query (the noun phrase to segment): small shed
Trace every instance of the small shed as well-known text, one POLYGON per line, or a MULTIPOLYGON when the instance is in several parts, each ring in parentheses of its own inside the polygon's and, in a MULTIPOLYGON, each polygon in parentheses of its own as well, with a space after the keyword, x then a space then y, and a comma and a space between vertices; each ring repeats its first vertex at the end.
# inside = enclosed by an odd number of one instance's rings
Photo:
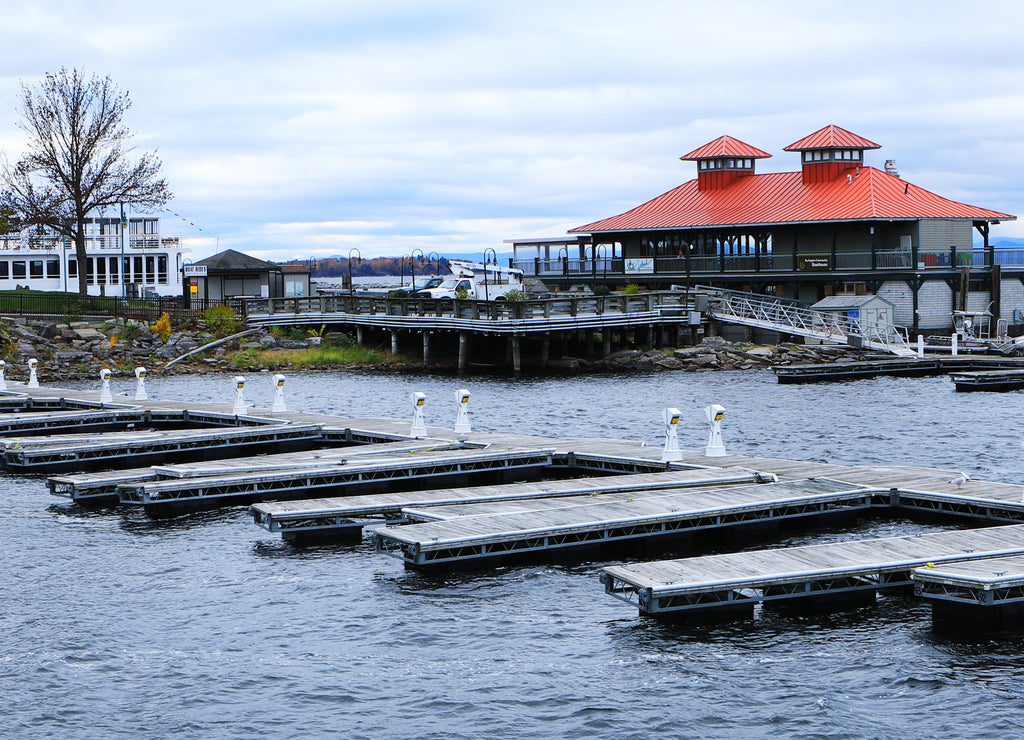
POLYGON ((274 263, 261 260, 235 250, 226 250, 205 259, 182 267, 185 298, 217 301, 231 298, 252 297, 281 297, 285 295, 285 283, 281 266, 274 263))
POLYGON ((875 326, 882 333, 888 333, 893 327, 893 313, 894 305, 885 299, 875 295, 840 294, 824 298, 811 306, 812 310, 832 315, 839 318, 847 318, 857 320, 861 326, 875 326))

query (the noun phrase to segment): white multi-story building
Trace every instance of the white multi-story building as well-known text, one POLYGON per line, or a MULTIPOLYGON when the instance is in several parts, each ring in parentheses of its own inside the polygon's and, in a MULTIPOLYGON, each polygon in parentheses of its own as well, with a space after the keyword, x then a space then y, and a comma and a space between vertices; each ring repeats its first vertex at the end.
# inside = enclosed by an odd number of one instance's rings
MULTIPOLYGON (((128 234, 123 234, 121 220, 116 217, 99 217, 86 219, 86 243, 88 258, 85 267, 90 295, 141 297, 147 294, 182 296, 182 254, 188 250, 182 247, 180 237, 161 234, 159 217, 137 216, 128 219, 128 234)), ((0 290, 12 290, 19 287, 45 291, 77 292, 79 268, 73 241, 63 236, 30 228, 20 231, 0 235, 0 290)))

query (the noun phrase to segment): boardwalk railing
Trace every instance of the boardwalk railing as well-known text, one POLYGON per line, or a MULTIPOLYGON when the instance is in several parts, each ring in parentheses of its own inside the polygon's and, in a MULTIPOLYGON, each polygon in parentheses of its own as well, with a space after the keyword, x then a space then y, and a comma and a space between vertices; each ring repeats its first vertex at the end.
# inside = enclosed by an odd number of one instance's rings
POLYGON ((863 346, 897 355, 908 356, 915 354, 906 337, 893 327, 885 327, 845 316, 813 310, 795 301, 770 296, 706 287, 701 290, 711 295, 709 311, 717 320, 762 328, 832 342, 863 346))
POLYGON ((550 318, 607 316, 663 312, 669 310, 677 316, 692 303, 692 297, 676 290, 628 295, 586 296, 568 295, 518 301, 400 298, 356 293, 287 298, 252 299, 245 300, 244 317, 250 325, 317 323, 331 320, 378 317, 396 317, 395 324, 401 324, 400 317, 482 320, 495 322, 550 318))

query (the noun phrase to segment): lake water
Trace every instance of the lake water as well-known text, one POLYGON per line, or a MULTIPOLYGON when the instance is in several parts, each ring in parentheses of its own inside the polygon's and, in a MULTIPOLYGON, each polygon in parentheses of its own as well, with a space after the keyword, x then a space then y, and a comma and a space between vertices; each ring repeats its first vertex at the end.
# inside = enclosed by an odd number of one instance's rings
MULTIPOLYGON (((909 597, 886 597, 873 608, 811 618, 764 610, 755 621, 688 629, 639 617, 634 609, 605 595, 597 577, 603 562, 525 566, 441 577, 422 576, 366 546, 293 549, 255 525, 243 507, 155 522, 129 509, 82 510, 47 494, 43 480, 5 476, 0 481, 4 515, 0 567, 0 691, 3 697, 1 736, 15 738, 616 738, 1003 738, 1024 736, 1024 638, 966 645, 932 635, 928 606, 909 597)), ((290 408, 357 415, 407 417, 409 391, 427 392, 427 423, 452 426, 455 388, 470 388, 473 428, 564 436, 604 436, 659 444, 661 408, 675 405, 685 412, 679 439, 685 448, 705 445, 704 404, 725 405, 724 440, 729 452, 851 463, 911 463, 947 467, 1021 484, 1021 394, 956 394, 948 378, 867 380, 844 384, 782 386, 766 371, 551 379, 469 378, 336 372, 288 375, 286 394, 290 408)), ((156 398, 227 401, 234 390, 229 376, 151 378, 147 389, 156 398)), ((788 538, 782 545, 923 531, 929 527, 904 521, 869 520, 846 533, 811 530, 788 538)), ((268 406, 273 396, 267 374, 248 379, 247 397, 268 406)))

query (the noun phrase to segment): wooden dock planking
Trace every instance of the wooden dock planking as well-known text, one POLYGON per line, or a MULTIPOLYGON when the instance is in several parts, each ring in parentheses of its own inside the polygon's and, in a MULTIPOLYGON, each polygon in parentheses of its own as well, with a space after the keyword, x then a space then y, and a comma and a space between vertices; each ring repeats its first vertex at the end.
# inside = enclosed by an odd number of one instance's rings
POLYGON ((344 464, 351 459, 373 457, 388 458, 398 455, 459 449, 463 446, 456 442, 418 441, 404 441, 328 448, 304 451, 269 454, 224 460, 201 461, 154 466, 157 477, 163 479, 203 478, 220 475, 228 475, 246 471, 261 472, 327 467, 344 464))
POLYGON ((1014 555, 974 561, 930 564, 912 570, 915 595, 932 601, 933 621, 938 627, 943 622, 954 631, 975 630, 980 622, 996 628, 987 631, 1004 631, 1008 629, 1019 629, 1024 603, 1024 555, 1014 555))
POLYGON ((255 501, 270 497, 297 497, 315 488, 330 488, 447 475, 548 467, 551 463, 551 449, 497 450, 472 450, 458 449, 419 455, 381 456, 355 462, 312 469, 305 467, 259 473, 246 473, 174 480, 145 481, 117 487, 121 503, 144 505, 207 501, 222 499, 255 501))
MULTIPOLYGON (((635 507, 629 507, 631 511, 641 511, 645 499, 654 499, 675 506, 686 504, 687 509, 697 510, 704 507, 714 511, 718 506, 733 505, 749 494, 755 508, 760 504, 760 497, 750 494, 753 489, 748 486, 725 485, 723 481, 715 485, 697 484, 652 487, 632 486, 627 479, 614 488, 585 490, 555 498, 525 497, 487 501, 469 501, 460 503, 433 505, 427 508, 405 507, 401 512, 411 524, 450 520, 468 516, 498 516, 602 505, 608 507, 622 503, 630 504, 641 502, 635 507), (696 497, 692 502, 679 496, 696 497)), ((768 482, 754 475, 742 483, 766 484, 768 482)), ((812 500, 805 494, 798 494, 801 500, 812 500)))
POLYGON ((406 441, 328 448, 298 452, 275 453, 229 459, 160 465, 144 468, 51 476, 47 480, 48 489, 55 495, 68 496, 77 501, 95 501, 106 498, 117 500, 117 486, 123 484, 164 479, 183 479, 236 473, 258 469, 267 470, 284 470, 307 466, 312 468, 338 464, 349 459, 374 455, 408 453, 445 449, 459 449, 460 443, 406 441))
POLYGON ((745 599, 760 601, 801 597, 816 594, 909 584, 909 572, 930 562, 943 563, 1024 554, 1024 525, 1007 525, 1001 527, 936 533, 717 555, 606 567, 602 576, 607 592, 625 601, 637 604, 643 612, 652 614, 711 608, 733 602, 737 593, 745 599), (832 589, 827 586, 831 582, 840 582, 840 586, 832 589), (860 586, 850 586, 851 579, 860 580, 860 586))
POLYGON ((0 466, 9 470, 28 472, 101 464, 111 467, 126 459, 136 459, 142 456, 163 456, 205 450, 254 447, 297 442, 311 444, 322 438, 322 426, 317 424, 281 424, 238 428, 226 428, 149 432, 120 436, 106 435, 88 442, 78 440, 67 443, 57 440, 48 443, 44 441, 13 440, 0 452, 0 466))
POLYGON ((561 505, 560 501, 548 502, 548 508, 493 515, 465 516, 425 523, 374 529, 373 538, 381 549, 390 550, 408 564, 421 567, 543 549, 558 549, 690 531, 703 528, 779 520, 799 516, 867 509, 871 504, 871 494, 862 488, 828 480, 802 481, 709 489, 698 497, 691 493, 659 496, 629 496, 615 493, 610 500, 570 506, 561 505))
POLYGON ((324 528, 330 520, 347 522, 351 519, 399 515, 407 507, 437 506, 473 502, 507 501, 524 499, 535 500, 584 494, 598 494, 626 490, 641 491, 704 485, 755 482, 759 474, 745 469, 725 468, 721 469, 683 470, 579 479, 551 480, 469 487, 303 500, 259 503, 252 507, 255 522, 271 531, 297 530, 308 528, 324 528))
POLYGON ((67 496, 76 501, 98 501, 102 499, 117 500, 117 486, 126 483, 158 479, 152 468, 139 468, 113 471, 101 471, 90 473, 80 473, 49 477, 46 482, 50 493, 54 495, 67 496))

